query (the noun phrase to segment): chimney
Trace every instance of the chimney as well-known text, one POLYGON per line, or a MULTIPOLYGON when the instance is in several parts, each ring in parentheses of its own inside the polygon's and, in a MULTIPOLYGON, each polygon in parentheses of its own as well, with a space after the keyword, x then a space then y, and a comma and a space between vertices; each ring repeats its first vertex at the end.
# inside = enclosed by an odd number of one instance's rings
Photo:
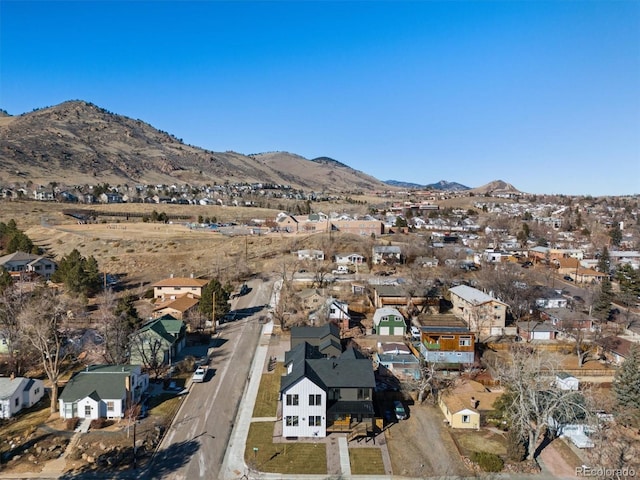
POLYGON ((15 373, 13 372, 12 371, 10 375, 10 379, 12 382, 15 378, 15 373))
POLYGON ((191 280, 192 279, 194 278, 194 274, 192 272, 190 275, 191 280))
POLYGON ((477 408, 479 404, 479 400, 475 399, 476 398, 472 396, 471 398, 471 402, 472 408, 477 409, 477 408))

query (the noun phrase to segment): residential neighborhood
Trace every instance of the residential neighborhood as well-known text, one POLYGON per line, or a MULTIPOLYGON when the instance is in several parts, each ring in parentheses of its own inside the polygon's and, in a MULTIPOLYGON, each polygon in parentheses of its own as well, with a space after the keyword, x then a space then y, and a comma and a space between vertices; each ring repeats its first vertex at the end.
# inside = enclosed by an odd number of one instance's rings
MULTIPOLYGON (((165 435, 169 427, 184 436, 187 410, 202 422, 224 428, 207 413, 231 394, 237 408, 225 412, 227 433, 241 448, 222 449, 217 465, 220 478, 234 478, 230 462, 240 462, 257 471, 272 472, 284 468, 277 457, 298 446, 317 445, 328 455, 318 471, 330 474, 359 471, 358 456, 371 449, 377 475, 417 476, 421 464, 433 469, 425 476, 443 475, 439 462, 449 462, 460 475, 489 472, 488 457, 507 473, 565 478, 566 471, 591 463, 597 455, 611 454, 605 435, 614 428, 631 450, 637 439, 633 426, 637 398, 623 405, 622 374, 629 376, 633 389, 639 380, 627 371, 637 360, 640 340, 639 241, 636 200, 617 208, 580 197, 557 218, 548 215, 568 199, 490 201, 485 197, 471 198, 470 209, 436 209, 439 198, 435 193, 428 203, 389 200, 366 213, 285 213, 244 221, 196 219, 202 206, 190 203, 192 220, 136 217, 94 217, 93 223, 77 222, 79 211, 57 217, 64 227, 97 235, 128 235, 139 227, 158 237, 171 228, 178 235, 227 246, 215 249, 219 258, 229 255, 229 263, 210 266, 201 258, 184 267, 154 256, 152 274, 133 270, 116 275, 93 266, 107 265, 112 273, 115 258, 67 249, 60 256, 34 243, 23 251, 9 249, 11 235, 23 235, 17 222, 1 224, 2 310, 0 332, 2 418, 15 420, 37 409, 51 414, 43 420, 50 430, 71 431, 75 442, 56 446, 89 471, 98 471, 117 458, 152 467, 166 464, 174 436, 165 435), (134 427, 145 441, 125 453, 119 445, 105 446, 103 453, 83 453, 73 445, 90 445, 91 434, 111 432, 126 442, 134 427), (457 445, 444 457, 418 445, 416 454, 403 453, 402 445, 414 442, 420 427, 457 445), (557 398, 560 407, 534 411, 527 424, 519 421, 533 410, 517 411, 512 395, 525 387, 533 398, 557 398), (55 324, 47 344, 38 344, 39 318, 55 324), (578 215, 588 234, 564 228, 575 223, 578 215), (622 218, 617 225, 603 221, 614 213, 622 218), (351 460, 330 466, 329 456, 351 460), (247 425, 242 436, 229 425, 247 425)), ((1 453, 10 466, 20 455, 7 446, 1 453)), ((131 253, 132 264, 158 243, 131 253)), ((58 201, 38 196, 29 202, 58 201)), ((225 208, 215 199, 213 209, 225 208)))

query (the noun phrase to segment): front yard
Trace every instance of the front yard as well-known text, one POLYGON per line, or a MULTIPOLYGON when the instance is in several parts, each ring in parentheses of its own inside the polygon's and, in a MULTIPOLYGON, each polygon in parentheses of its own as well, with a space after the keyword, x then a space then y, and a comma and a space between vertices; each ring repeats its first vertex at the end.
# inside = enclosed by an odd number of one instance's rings
POLYGON ((247 438, 245 453, 246 464, 259 471, 286 474, 327 474, 326 444, 322 443, 273 443, 274 422, 255 422, 251 424, 247 438))
POLYGON ((462 455, 470 457, 473 452, 486 452, 495 454, 505 459, 507 451, 506 435, 495 431, 486 429, 476 430, 457 430, 451 429, 450 432, 457 445, 462 455))

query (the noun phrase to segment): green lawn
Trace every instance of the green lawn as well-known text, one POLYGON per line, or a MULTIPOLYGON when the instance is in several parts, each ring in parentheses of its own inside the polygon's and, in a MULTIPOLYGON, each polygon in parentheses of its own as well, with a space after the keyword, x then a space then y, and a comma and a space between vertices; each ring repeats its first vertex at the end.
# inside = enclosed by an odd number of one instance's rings
POLYGON ((349 454, 352 474, 357 475, 384 475, 385 471, 380 448, 349 448, 349 454))
POLYGON ((149 398, 149 411, 150 415, 155 415, 164 417, 173 418, 173 416, 176 412, 181 402, 181 398, 174 393, 162 393, 149 398))
POLYGON ((275 422, 255 422, 251 424, 247 439, 245 454, 245 459, 247 464, 259 471, 266 472, 288 474, 327 474, 326 448, 324 443, 273 443, 272 439, 275 422))
POLYGON ((285 372, 283 363, 277 363, 274 371, 272 372, 263 374, 261 379, 260 386, 256 399, 256 402, 253 413, 253 417, 275 417, 277 413, 277 403, 279 395, 280 383, 282 375, 285 372))

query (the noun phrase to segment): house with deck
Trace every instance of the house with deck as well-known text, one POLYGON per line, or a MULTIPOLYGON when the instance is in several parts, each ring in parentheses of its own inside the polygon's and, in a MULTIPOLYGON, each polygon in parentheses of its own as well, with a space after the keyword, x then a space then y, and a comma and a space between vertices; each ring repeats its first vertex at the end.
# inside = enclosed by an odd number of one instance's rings
POLYGON ((475 345, 476 339, 475 335, 463 321, 451 321, 443 322, 431 321, 420 327, 419 352, 424 360, 429 363, 447 364, 456 366, 468 364, 473 364, 475 361, 475 345))
POLYGON ((350 432, 362 428, 366 431, 373 431, 374 421, 373 393, 375 386, 375 379, 371 360, 366 358, 353 348, 349 348, 338 357, 324 358, 317 349, 303 341, 285 354, 285 362, 286 374, 281 378, 280 397, 282 404, 282 435, 286 438, 306 437, 311 438, 321 438, 332 432, 350 432))

